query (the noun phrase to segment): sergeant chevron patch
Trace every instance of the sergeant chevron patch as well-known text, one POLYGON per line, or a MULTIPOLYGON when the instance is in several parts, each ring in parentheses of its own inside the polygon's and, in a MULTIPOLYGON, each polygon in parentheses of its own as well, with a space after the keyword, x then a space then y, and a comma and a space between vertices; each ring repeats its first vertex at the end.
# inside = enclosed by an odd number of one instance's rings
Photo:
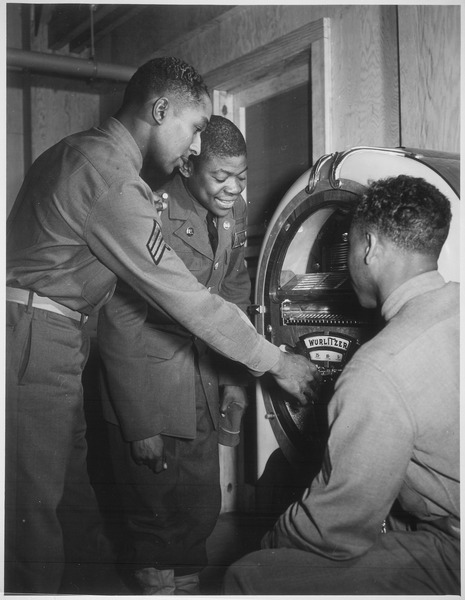
POLYGON ((154 225, 149 239, 147 243, 147 248, 155 264, 158 265, 162 257, 167 246, 163 238, 161 228, 159 223, 154 219, 154 225))

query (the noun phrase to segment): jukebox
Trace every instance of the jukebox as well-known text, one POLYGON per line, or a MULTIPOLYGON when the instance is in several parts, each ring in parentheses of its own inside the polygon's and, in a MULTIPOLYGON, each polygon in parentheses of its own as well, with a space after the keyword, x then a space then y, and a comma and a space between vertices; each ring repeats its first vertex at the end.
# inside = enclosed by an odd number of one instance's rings
POLYGON ((293 184, 281 201, 268 227, 260 253, 256 283, 255 323, 258 331, 274 344, 305 355, 318 366, 322 380, 318 398, 304 407, 299 406, 269 379, 263 377, 257 385, 257 478, 262 474, 271 453, 280 448, 289 464, 312 464, 315 472, 319 469, 327 436, 326 407, 337 378, 357 348, 375 334, 381 325, 378 312, 362 309, 351 286, 347 263, 351 207, 371 180, 404 174, 423 178, 440 189, 450 200, 452 208, 451 231, 440 258, 439 269, 446 280, 459 280, 459 155, 422 150, 357 147, 347 151, 323 156, 293 184))

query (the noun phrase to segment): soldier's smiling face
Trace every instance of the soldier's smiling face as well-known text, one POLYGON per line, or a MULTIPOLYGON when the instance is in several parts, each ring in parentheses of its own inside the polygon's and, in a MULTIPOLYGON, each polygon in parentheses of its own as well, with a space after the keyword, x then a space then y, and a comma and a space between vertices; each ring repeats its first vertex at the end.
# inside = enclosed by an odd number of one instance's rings
POLYGON ((229 157, 209 156, 196 162, 191 167, 191 172, 187 182, 187 186, 192 195, 208 210, 218 217, 222 217, 227 215, 246 187, 247 179, 247 159, 245 155, 229 157))

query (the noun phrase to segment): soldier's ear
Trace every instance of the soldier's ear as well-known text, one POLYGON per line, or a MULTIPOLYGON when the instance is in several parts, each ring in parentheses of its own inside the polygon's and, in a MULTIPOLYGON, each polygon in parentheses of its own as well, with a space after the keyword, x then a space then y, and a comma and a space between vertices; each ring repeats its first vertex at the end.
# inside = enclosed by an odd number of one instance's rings
POLYGON ((152 106, 152 116, 154 120, 157 124, 161 124, 166 117, 167 112, 169 105, 169 100, 165 97, 161 97, 154 102, 152 106))
POLYGON ((366 243, 364 259, 365 264, 370 265, 375 259, 379 261, 382 257, 385 249, 381 239, 376 233, 372 232, 367 232, 365 236, 366 243))

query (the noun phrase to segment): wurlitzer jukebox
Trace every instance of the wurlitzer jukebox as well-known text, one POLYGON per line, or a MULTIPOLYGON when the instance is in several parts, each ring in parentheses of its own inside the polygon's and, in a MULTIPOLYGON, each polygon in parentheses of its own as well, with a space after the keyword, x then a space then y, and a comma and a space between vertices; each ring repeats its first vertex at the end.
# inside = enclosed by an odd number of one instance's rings
POLYGON ((257 477, 261 476, 271 452, 279 447, 291 464, 313 462, 316 468, 321 460, 327 433, 326 411, 335 381, 357 348, 375 334, 380 326, 378 312, 362 309, 351 286, 347 265, 348 251, 348 234, 352 207, 371 180, 404 174, 423 178, 440 189, 450 200, 452 208, 451 230, 439 260, 439 269, 446 280, 459 280, 459 155, 422 150, 357 147, 347 151, 323 156, 293 184, 281 201, 268 227, 262 246, 257 270, 255 316, 257 330, 273 343, 304 354, 318 366, 322 380, 317 399, 304 407, 299 406, 269 378, 262 378, 257 385, 257 477))

